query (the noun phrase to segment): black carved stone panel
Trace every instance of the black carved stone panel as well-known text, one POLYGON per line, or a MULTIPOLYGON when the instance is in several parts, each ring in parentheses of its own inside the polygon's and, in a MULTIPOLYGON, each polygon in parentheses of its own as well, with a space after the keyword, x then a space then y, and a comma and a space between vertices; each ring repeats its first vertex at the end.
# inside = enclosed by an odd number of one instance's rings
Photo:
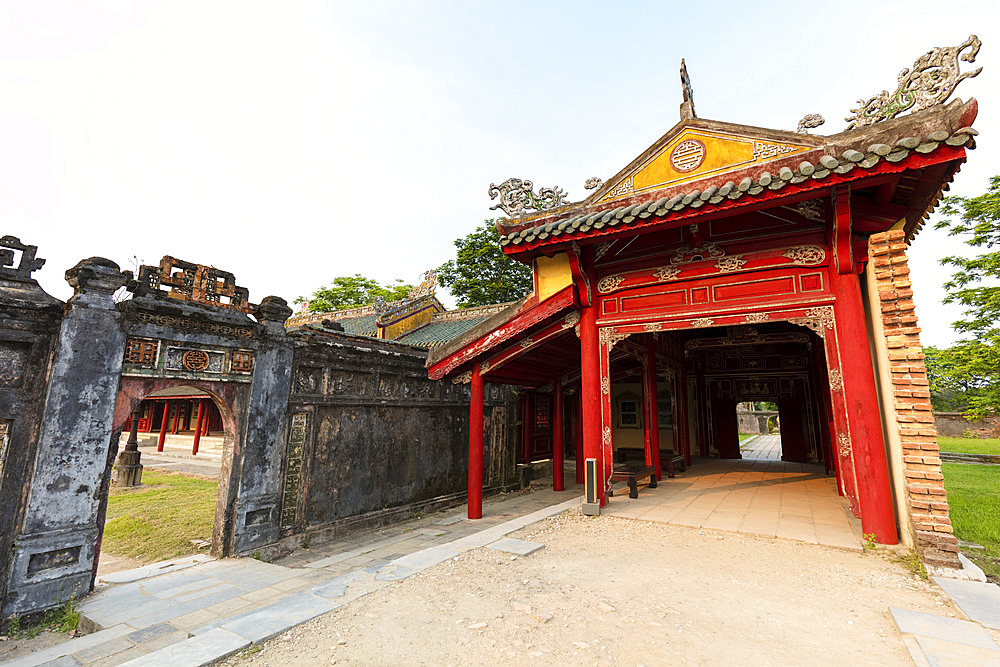
POLYGON ((23 384, 29 353, 29 345, 25 343, 6 341, 0 341, 0 386, 7 387, 19 387, 23 384))

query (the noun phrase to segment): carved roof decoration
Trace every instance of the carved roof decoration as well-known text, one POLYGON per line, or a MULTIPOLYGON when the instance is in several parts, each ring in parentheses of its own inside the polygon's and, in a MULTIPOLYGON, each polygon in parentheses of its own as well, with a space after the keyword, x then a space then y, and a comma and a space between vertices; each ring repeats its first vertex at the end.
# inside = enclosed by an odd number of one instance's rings
POLYGON ((533 181, 514 178, 509 178, 498 186, 491 182, 488 192, 491 200, 500 197, 499 203, 490 207, 490 211, 499 209, 509 216, 516 218, 528 215, 530 210, 539 211, 546 211, 562 207, 566 204, 566 193, 558 186, 551 188, 540 188, 536 194, 533 190, 533 181))
MULTIPOLYGON (((833 183, 852 179, 883 163, 900 163, 915 156, 925 156, 943 147, 974 148, 977 132, 970 126, 979 108, 974 99, 966 103, 956 100, 945 107, 924 111, 877 126, 826 137, 746 127, 699 119, 683 121, 638 158, 584 201, 530 222, 499 224, 500 244, 510 252, 517 252, 516 248, 559 242, 600 230, 667 222, 673 217, 681 218, 702 207, 729 206, 742 199, 748 200, 791 186, 791 190, 807 190, 826 181, 833 183), (681 187, 686 181, 638 192, 632 175, 693 133, 698 126, 719 138, 724 134, 768 138, 773 145, 799 145, 801 149, 773 159, 775 166, 768 168, 751 160, 732 169, 722 169, 692 178, 690 189, 681 187), (632 178, 631 193, 614 194, 624 181, 623 177, 632 178), (613 196, 625 201, 615 207, 613 196)), ((728 139, 722 138, 720 145, 732 147, 728 139)))
POLYGON ((131 280, 132 272, 124 272, 130 279, 125 287, 134 294, 160 294, 167 297, 214 307, 224 308, 251 314, 257 313, 258 306, 248 302, 248 289, 235 284, 234 274, 211 266, 192 263, 169 256, 164 256, 158 266, 142 265, 139 269, 139 277, 131 280), (162 288, 168 288, 165 292, 162 288))
POLYGON ((24 244, 17 237, 6 235, 0 238, 0 278, 19 281, 33 281, 31 274, 42 267, 47 260, 36 258, 37 246, 24 244), (13 266, 17 253, 20 253, 17 266, 13 266))
POLYGON ((933 48, 915 61, 912 68, 904 68, 898 76, 898 86, 891 96, 886 89, 867 100, 858 100, 858 108, 850 110, 855 114, 845 119, 849 122, 848 129, 869 125, 890 119, 914 107, 921 109, 944 104, 962 80, 976 76, 982 71, 982 67, 971 71, 961 72, 960 60, 973 63, 981 46, 979 38, 973 34, 959 46, 933 48))

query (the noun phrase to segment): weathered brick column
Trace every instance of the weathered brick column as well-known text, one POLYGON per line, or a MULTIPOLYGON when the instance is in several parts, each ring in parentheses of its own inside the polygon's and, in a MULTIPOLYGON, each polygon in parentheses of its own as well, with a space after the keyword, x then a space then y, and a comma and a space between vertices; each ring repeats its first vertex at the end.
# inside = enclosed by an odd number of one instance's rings
POLYGON ((891 376, 892 388, 883 388, 886 393, 891 392, 896 415, 889 415, 889 429, 897 429, 902 448, 907 507, 911 516, 917 551, 924 562, 931 565, 960 568, 957 540, 953 534, 946 492, 944 486, 927 376, 914 307, 904 231, 898 230, 871 236, 869 240, 869 255, 873 265, 891 376))

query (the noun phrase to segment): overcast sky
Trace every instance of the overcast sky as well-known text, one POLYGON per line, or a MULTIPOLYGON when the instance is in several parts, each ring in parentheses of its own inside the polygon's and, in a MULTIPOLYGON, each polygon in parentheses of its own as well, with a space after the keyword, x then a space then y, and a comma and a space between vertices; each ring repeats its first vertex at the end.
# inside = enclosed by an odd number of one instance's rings
MULTIPOLYGON (((828 121, 817 133, 839 133, 854 102, 895 86, 897 73, 931 47, 957 45, 975 31, 985 43, 974 67, 984 66, 983 74, 960 85, 955 96, 980 100, 978 148, 958 176, 951 194, 978 195, 999 167, 1000 12, 995 2, 678 3, 668 2, 143 2, 3 2, 0 6, 0 231, 37 246, 48 262, 36 276, 47 291, 65 300, 71 293, 62 273, 82 258, 99 254, 130 268, 133 256, 153 265, 166 254, 232 271, 256 303, 271 293, 293 300, 340 275, 359 273, 387 282, 399 277, 409 283, 453 256, 452 242, 491 216, 487 187, 516 175, 540 186, 560 185, 577 201, 589 176, 610 177, 678 121, 680 58, 687 58, 699 117, 790 130, 805 113, 822 113, 828 121)), ((915 291, 925 344, 947 345, 955 338, 948 325, 961 314, 940 304, 946 271, 936 261, 964 246, 926 228, 912 247, 915 291)))

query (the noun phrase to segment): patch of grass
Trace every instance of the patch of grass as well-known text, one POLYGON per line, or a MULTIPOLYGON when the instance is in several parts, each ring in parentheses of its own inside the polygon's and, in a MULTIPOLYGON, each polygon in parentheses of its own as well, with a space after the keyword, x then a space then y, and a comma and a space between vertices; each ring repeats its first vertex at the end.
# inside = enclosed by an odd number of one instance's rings
POLYGON ((999 491, 1000 467, 984 465, 942 463, 942 469, 951 511, 951 518, 956 538, 985 546, 984 550, 970 550, 963 552, 996 581, 1000 581, 1000 495, 999 491))
POLYGON ((739 442, 741 443, 748 439, 755 437, 760 434, 749 434, 739 433, 739 442))
POLYGON ((39 614, 33 614, 29 616, 11 616, 7 622, 7 632, 9 637, 14 640, 37 637, 42 631, 68 633, 76 629, 79 621, 79 613, 76 608, 76 599, 71 597, 68 602, 63 605, 39 614))
POLYGON ((866 533, 862 535, 864 539, 863 547, 866 551, 869 550, 874 550, 878 548, 877 534, 873 533, 866 533))
POLYGON ((145 562, 175 558, 199 551, 189 541, 196 539, 211 540, 218 483, 213 480, 199 479, 176 474, 147 471, 143 476, 144 487, 136 489, 112 488, 109 499, 106 524, 102 544, 102 552, 124 557, 138 558, 145 562))
POLYGON ((938 443, 941 451, 959 453, 1000 455, 1000 439, 979 439, 938 436, 938 443))
POLYGON ((928 582, 929 577, 926 569, 915 550, 911 550, 904 553, 893 553, 889 558, 890 561, 901 565, 905 568, 912 574, 928 582))

